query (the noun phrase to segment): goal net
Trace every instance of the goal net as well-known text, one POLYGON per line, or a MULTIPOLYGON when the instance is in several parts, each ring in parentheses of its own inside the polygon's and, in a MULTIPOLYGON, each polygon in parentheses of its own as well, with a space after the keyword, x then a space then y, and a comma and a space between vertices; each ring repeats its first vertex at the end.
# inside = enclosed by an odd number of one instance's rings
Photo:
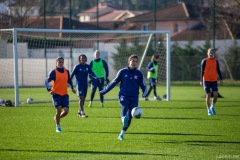
POLYGON ((47 29, 16 28, 14 29, 4 29, 0 30, 0 95, 1 95, 0 99, 7 99, 11 100, 18 106, 23 103, 25 103, 27 98, 30 97, 39 102, 49 101, 49 99, 44 99, 46 92, 44 85, 44 81, 50 71, 55 68, 56 63, 55 62, 56 57, 60 56, 64 57, 64 66, 71 72, 73 68, 77 63, 78 56, 81 54, 85 54, 88 59, 88 63, 94 59, 94 51, 98 49, 101 53, 101 58, 107 62, 109 67, 109 78, 110 80, 114 78, 118 70, 128 65, 127 62, 128 57, 132 54, 137 54, 139 57, 139 68, 146 77, 147 73, 146 68, 151 58, 154 53, 160 55, 158 83, 161 89, 160 95, 166 94, 167 96, 166 100, 170 100, 170 36, 168 31, 124 31, 92 30, 69 30, 47 29))

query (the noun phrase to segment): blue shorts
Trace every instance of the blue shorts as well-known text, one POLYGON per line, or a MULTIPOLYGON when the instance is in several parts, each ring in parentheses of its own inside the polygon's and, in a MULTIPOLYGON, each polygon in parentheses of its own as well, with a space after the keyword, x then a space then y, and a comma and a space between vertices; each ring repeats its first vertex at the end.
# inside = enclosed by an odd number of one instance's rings
POLYGON ((203 81, 204 87, 205 92, 208 93, 216 91, 218 91, 218 86, 217 81, 213 82, 203 81))
POLYGON ((128 115, 129 115, 130 119, 132 117, 131 112, 134 107, 138 107, 138 95, 137 97, 133 97, 119 96, 119 101, 121 108, 121 112, 120 116, 122 117, 128 115))
POLYGON ((63 107, 69 108, 69 95, 66 95, 62 96, 58 94, 54 94, 53 96, 52 94, 52 98, 53 106, 56 108, 60 106, 63 108, 65 108, 63 107))
POLYGON ((149 78, 148 81, 150 86, 152 86, 156 85, 156 79, 154 78, 149 78))
POLYGON ((78 96, 82 96, 86 97, 88 88, 88 87, 87 83, 86 85, 78 85, 76 86, 77 90, 77 92, 78 96))
POLYGON ((91 89, 95 91, 98 87, 100 92, 102 89, 103 91, 104 83, 104 78, 100 78, 96 79, 98 80, 94 79, 92 81, 91 89), (101 83, 100 84, 99 79, 101 79, 101 83))

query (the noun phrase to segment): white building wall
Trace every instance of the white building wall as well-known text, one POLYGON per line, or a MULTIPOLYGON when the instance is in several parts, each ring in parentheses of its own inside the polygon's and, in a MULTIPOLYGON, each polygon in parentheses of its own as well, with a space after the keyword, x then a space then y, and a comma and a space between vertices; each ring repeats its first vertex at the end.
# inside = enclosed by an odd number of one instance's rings
MULTIPOLYGON (((234 42, 233 40, 216 40, 215 43, 215 47, 217 50, 217 52, 216 53, 221 55, 227 53, 228 50, 230 46, 232 46, 234 42)), ((201 47, 207 42, 203 40, 199 41, 193 41, 192 47, 194 48, 201 47)), ((190 42, 188 41, 178 41, 177 44, 183 48, 190 42)), ((237 40, 238 44, 239 48, 240 46, 240 40, 237 40)), ((171 42, 171 44, 177 43, 175 42, 171 42)), ((212 41, 209 42, 212 44, 212 41)))
MULTIPOLYGON (((27 49, 27 43, 18 43, 18 58, 19 56, 18 65, 18 72, 19 86, 43 86, 43 83, 47 75, 55 66, 55 61, 56 57, 61 56, 65 57, 65 66, 68 70, 72 71, 72 67, 78 63, 78 56, 81 54, 85 54, 88 58, 88 63, 94 59, 94 50, 96 49, 90 48, 84 49, 78 48, 80 49, 73 49, 72 54, 73 60, 70 59, 70 48, 64 49, 47 49, 47 59, 44 58, 44 49, 27 49)), ((4 58, 0 57, 0 87, 10 87, 14 86, 14 69, 13 52, 13 48, 12 44, 8 44, 6 48, 4 48, 0 54, 4 53, 8 56, 4 58)), ((99 46, 101 54, 101 58, 103 58, 108 63, 109 69, 109 78, 113 79, 118 72, 114 69, 114 62, 112 58, 113 54, 117 52, 115 47, 120 45, 116 43, 108 44, 101 44, 100 42, 99 46)), ((215 44, 217 49, 217 54, 222 55, 228 52, 229 47, 233 45, 233 40, 216 40, 215 44)), ((205 43, 205 41, 194 41, 192 45, 194 47, 202 47, 205 43)), ((179 41, 178 44, 183 47, 190 42, 187 41, 179 41)), ((236 40, 238 41, 238 46, 240 46, 240 40, 236 40)), ((173 45, 176 42, 172 42, 173 45)), ((127 67, 127 61, 126 64, 127 67)))

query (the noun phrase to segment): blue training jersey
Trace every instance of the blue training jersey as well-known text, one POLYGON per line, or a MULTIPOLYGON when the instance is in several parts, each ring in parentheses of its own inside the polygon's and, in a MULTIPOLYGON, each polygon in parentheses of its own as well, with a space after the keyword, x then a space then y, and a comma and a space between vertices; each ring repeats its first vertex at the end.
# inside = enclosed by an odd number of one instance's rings
POLYGON ((155 62, 150 61, 152 62, 149 62, 147 68, 145 68, 149 71, 152 70, 150 69, 154 67, 153 64, 155 62))
POLYGON ((145 97, 147 93, 148 90, 145 82, 144 77, 141 71, 136 68, 134 69, 130 69, 129 66, 118 71, 117 75, 116 76, 112 81, 112 82, 108 84, 104 90, 100 91, 100 93, 104 95, 105 94, 111 90, 113 88, 120 82, 120 87, 119 96, 125 96, 134 97, 139 96, 139 88, 141 88, 143 93, 143 97, 145 97))
POLYGON ((97 77, 92 70, 90 66, 91 65, 86 64, 82 65, 84 64, 77 64, 79 65, 75 65, 72 72, 70 78, 72 79, 75 75, 76 79, 76 85, 88 85, 88 75, 93 78, 96 79, 97 79, 97 77))

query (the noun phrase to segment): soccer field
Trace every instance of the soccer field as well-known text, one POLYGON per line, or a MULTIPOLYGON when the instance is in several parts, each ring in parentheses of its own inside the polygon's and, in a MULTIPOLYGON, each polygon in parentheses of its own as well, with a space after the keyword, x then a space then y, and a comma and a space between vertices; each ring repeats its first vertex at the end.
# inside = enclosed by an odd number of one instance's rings
MULTIPOLYGON (((171 89, 171 101, 140 101, 139 106, 143 108, 144 116, 140 119, 133 119, 132 123, 124 137, 125 141, 119 141, 117 138, 121 129, 120 110, 118 101, 114 100, 105 101, 104 109, 100 107, 99 101, 94 101, 93 108, 87 108, 90 92, 89 90, 85 106, 85 110, 89 117, 87 118, 77 118, 78 102, 74 101, 70 103, 70 112, 66 117, 61 120, 62 133, 55 133, 55 123, 53 119, 55 111, 51 103, 22 104, 20 107, 0 107, 0 159, 8 160, 24 159, 44 160, 83 159, 147 159, 161 159, 200 160, 229 159, 240 159, 240 87, 219 86, 219 91, 224 98, 219 98, 215 108, 217 113, 215 116, 208 116, 205 105, 204 92, 200 86, 173 86, 171 89)), ((115 89, 106 95, 106 99, 117 98, 118 86, 115 89)), ((44 95, 48 100, 52 99, 44 89, 44 95)), ((70 94, 70 99, 77 100, 76 95, 70 94)), ((161 97, 165 92, 158 87, 161 97)), ((99 100, 99 95, 95 94, 95 99, 99 100)))

